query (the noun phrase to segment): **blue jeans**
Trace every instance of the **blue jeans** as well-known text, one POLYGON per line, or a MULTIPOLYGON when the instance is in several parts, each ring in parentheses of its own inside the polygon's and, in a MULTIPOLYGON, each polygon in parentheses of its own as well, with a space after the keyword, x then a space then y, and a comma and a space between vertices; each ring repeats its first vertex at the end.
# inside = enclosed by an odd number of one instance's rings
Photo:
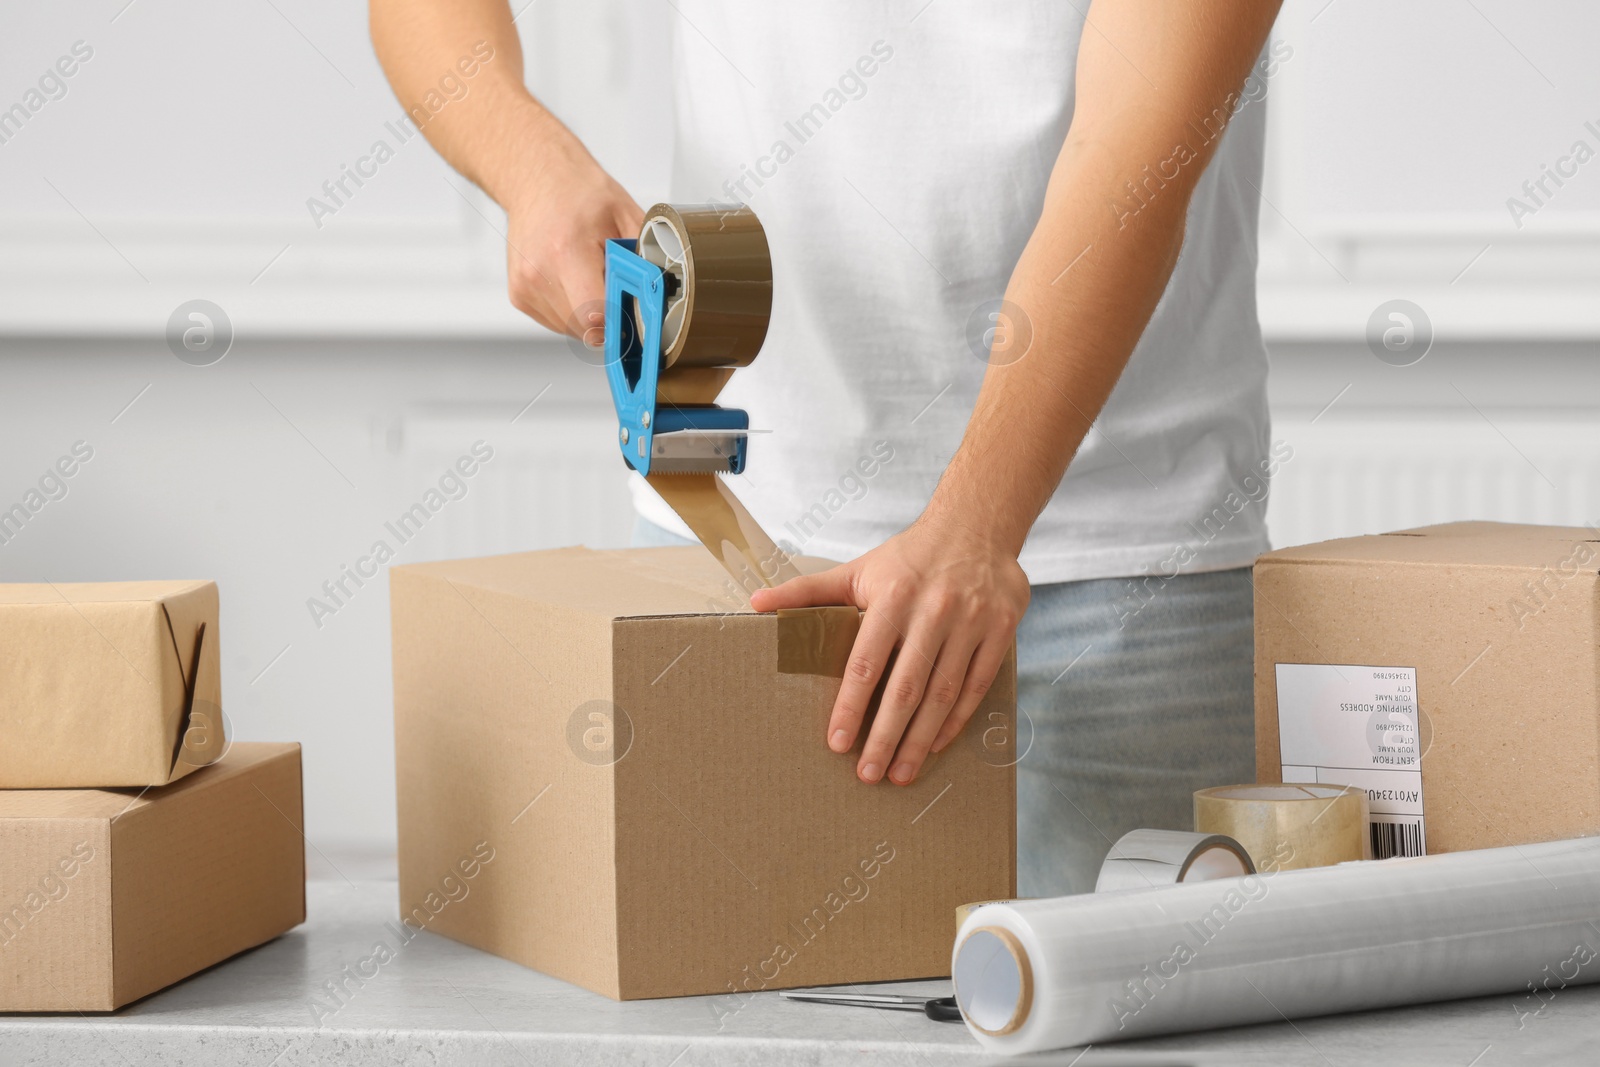
MULTIPOLYGON (((1139 827, 1192 830, 1192 792, 1198 788, 1254 781, 1253 661, 1253 594, 1249 568, 1177 576, 1141 599, 1133 597, 1129 578, 1103 579, 1033 586, 1031 604, 1018 630, 1018 895, 1032 897, 1092 891, 1103 857, 1122 834, 1139 827)), ((640 518, 632 540, 638 546, 692 544, 640 518)))

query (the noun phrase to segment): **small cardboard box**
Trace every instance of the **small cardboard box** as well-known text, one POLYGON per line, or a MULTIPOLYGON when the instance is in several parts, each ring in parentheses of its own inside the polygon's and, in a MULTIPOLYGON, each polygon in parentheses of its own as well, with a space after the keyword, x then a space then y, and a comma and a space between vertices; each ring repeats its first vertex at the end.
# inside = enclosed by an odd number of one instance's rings
POLYGON ((0 790, 0 1011, 88 1012, 113 1010, 272 938, 305 921, 300 749, 298 744, 238 743, 223 758, 169 786, 144 790, 0 790))
POLYGON ((754 989, 937 976, 948 973, 954 908, 965 902, 1015 896, 1014 662, 1008 662, 967 729, 907 787, 861 784, 853 771, 860 752, 834 754, 824 746, 825 727, 859 615, 852 608, 762 616, 742 607, 717 563, 699 547, 601 552, 582 548, 391 568, 401 908, 405 920, 618 999, 714 994, 729 1013, 754 989))
POLYGON ((1260 781, 1319 781, 1365 787, 1371 800, 1374 856, 1446 852, 1578 837, 1600 832, 1600 577, 1600 532, 1587 529, 1462 522, 1278 550, 1261 557, 1255 565, 1257 775, 1260 781))
POLYGON ((217 586, 210 581, 140 581, 136 582, 0 584, 0 788, 131 787, 165 785, 216 759, 227 745, 221 712, 217 586))

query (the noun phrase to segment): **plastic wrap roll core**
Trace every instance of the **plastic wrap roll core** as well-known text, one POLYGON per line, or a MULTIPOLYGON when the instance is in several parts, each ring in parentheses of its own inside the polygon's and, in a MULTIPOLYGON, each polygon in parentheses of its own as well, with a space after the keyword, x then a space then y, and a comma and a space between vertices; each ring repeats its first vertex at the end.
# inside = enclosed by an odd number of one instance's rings
POLYGON ((1195 831, 1227 835, 1243 845, 1258 869, 1291 869, 1324 866, 1371 857, 1368 803, 1365 791, 1354 787, 1320 784, 1262 784, 1205 788, 1194 793, 1195 831))
POLYGON ((1122 836, 1112 847, 1102 865, 1095 888, 1095 892, 1140 889, 1186 882, 1253 874, 1256 869, 1245 849, 1236 841, 1224 835, 1155 829, 1136 829, 1122 836))
POLYGON ((974 911, 958 933, 951 966, 957 1001, 976 1040, 995 1053, 1011 1055, 1124 1039, 1501 993, 1524 996, 1551 972, 1570 985, 1600 980, 1600 839, 1581 839, 1180 884, 1141 892, 1097 894, 989 905, 974 911))

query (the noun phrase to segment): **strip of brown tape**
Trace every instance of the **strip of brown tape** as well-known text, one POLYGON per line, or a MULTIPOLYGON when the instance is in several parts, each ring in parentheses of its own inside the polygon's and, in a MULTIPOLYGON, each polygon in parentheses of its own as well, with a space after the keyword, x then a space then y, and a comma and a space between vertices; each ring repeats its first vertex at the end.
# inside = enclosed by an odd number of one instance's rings
POLYGON ((861 616, 857 608, 850 606, 778 610, 778 644, 777 667, 779 673, 843 677, 860 626, 861 616))
MULTIPOLYGON (((647 215, 640 240, 640 254, 675 275, 681 288, 681 307, 668 309, 664 361, 656 392, 661 402, 688 406, 713 404, 735 368, 752 363, 762 346, 770 317, 772 282, 770 256, 763 229, 748 207, 655 205, 647 215), (667 239, 653 227, 666 223, 673 236, 667 239)), ((716 474, 653 474, 646 479, 727 571, 746 600, 756 590, 800 576, 788 555, 770 538, 716 474)), ((842 677, 859 625, 859 612, 851 606, 780 611, 778 622, 778 670, 783 673, 842 677)))
MULTIPOLYGON (((724 567, 746 600, 756 589, 773 586, 801 574, 785 551, 773 542, 719 476, 709 474, 650 475, 648 481, 724 567)), ((777 662, 779 673, 842 677, 860 624, 859 610, 851 605, 779 610, 777 662)))
POLYGON ((737 499, 719 476, 712 474, 651 474, 647 480, 728 572, 746 596, 758 589, 778 584, 800 574, 784 550, 775 544, 737 499))

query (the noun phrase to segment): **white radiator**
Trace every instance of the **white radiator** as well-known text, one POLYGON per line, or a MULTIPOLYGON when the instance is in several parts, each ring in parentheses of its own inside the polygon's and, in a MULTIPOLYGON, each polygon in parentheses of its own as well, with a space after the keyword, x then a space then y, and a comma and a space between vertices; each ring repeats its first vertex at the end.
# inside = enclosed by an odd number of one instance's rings
POLYGON ((615 420, 609 406, 558 407, 546 397, 513 422, 499 408, 422 409, 406 414, 390 434, 389 447, 398 452, 396 491, 403 500, 407 485, 413 494, 436 481, 476 441, 486 441, 495 453, 471 478, 466 495, 448 505, 449 522, 430 524, 419 538, 417 558, 459 558, 582 544, 598 548, 627 546, 633 522, 625 468, 614 442, 615 420))
MULTIPOLYGON (((1274 547, 1465 519, 1568 525, 1600 524, 1600 426, 1580 413, 1539 418, 1491 413, 1492 424, 1476 414, 1443 418, 1397 412, 1342 415, 1335 409, 1313 422, 1307 416, 1276 418, 1273 435, 1294 449, 1273 482, 1267 515, 1274 547)), ((625 470, 612 442, 613 418, 608 407, 544 407, 542 401, 512 424, 499 409, 424 409, 405 415, 388 444, 400 453, 395 490, 401 500, 437 479, 476 439, 491 441, 496 457, 473 478, 468 495, 450 505, 451 519, 425 531, 418 546, 423 558, 461 557, 578 544, 609 548, 627 545, 632 522, 625 470)))
POLYGON ((1381 413, 1370 409, 1344 418, 1336 407, 1318 419, 1276 418, 1273 438, 1288 443, 1295 450, 1273 481, 1268 510, 1269 529, 1274 547, 1467 519, 1579 526, 1600 522, 1600 427, 1591 413, 1578 412, 1541 415, 1497 412, 1431 417, 1401 409, 1381 413))

